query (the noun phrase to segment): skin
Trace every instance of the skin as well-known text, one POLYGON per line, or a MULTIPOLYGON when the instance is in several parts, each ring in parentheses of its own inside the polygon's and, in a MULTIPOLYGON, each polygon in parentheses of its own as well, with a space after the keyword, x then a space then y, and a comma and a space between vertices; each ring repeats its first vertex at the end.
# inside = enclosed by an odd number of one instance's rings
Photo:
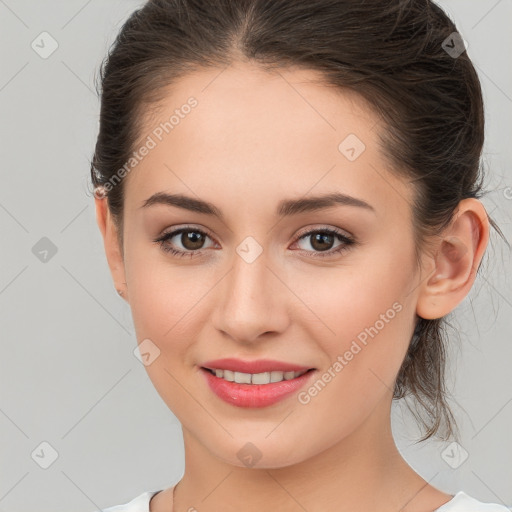
MULTIPOLYGON (((170 89, 159 112, 146 121, 142 138, 194 95, 199 104, 125 177, 124 248, 122 253, 106 199, 96 198, 97 219, 114 282, 131 307, 138 343, 149 338, 161 353, 146 369, 158 393, 182 424, 185 447, 185 473, 177 488, 174 510, 227 511, 385 511, 427 512, 451 500, 451 496, 430 485, 401 458, 392 436, 390 415, 393 386, 413 331, 416 317, 439 318, 451 312, 469 293, 488 241, 489 226, 484 206, 476 199, 463 199, 450 226, 432 241, 432 251, 422 253, 421 268, 415 264, 411 205, 413 188, 393 173, 378 146, 377 132, 386 128, 359 96, 324 86, 314 71, 287 69, 272 74, 246 62, 237 62, 226 69, 201 70, 185 76, 170 89), (402 308, 354 358, 307 404, 300 404, 295 395, 264 409, 244 409, 225 403, 210 391, 198 369, 204 360, 229 356, 248 360, 270 358, 317 368, 317 377, 327 370, 365 328, 371 326, 397 302, 402 308), (345 204, 280 219, 274 213, 280 200, 337 192, 357 197, 372 205, 374 211, 345 204), (167 253, 151 240, 185 224, 208 232, 200 256, 179 258, 167 253), (167 205, 140 206, 155 192, 181 193, 213 203, 223 214, 223 219, 167 205), (298 235, 310 229, 337 228, 358 241, 340 254, 331 253, 344 242, 331 238, 330 257, 312 257, 321 251, 311 235, 297 242, 298 235), (352 132, 367 146, 357 159, 350 162, 338 149, 339 143, 352 132), (238 255, 235 249, 250 235, 264 250, 251 264, 238 255), (262 456, 254 467, 246 467, 236 454, 248 441, 255 445, 262 456)), ((173 505, 171 487, 151 500, 151 512, 169 511, 173 505)), ((184 251, 194 249, 179 234, 166 243, 184 251)))

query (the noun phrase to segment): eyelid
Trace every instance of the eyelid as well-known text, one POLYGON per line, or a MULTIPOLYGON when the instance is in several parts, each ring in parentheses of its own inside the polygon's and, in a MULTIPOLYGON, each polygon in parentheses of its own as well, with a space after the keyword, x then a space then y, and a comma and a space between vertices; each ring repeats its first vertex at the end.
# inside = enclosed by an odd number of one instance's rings
POLYGON ((183 224, 185 225, 177 225, 163 231, 159 236, 159 238, 163 237, 169 234, 177 235, 179 231, 184 230, 194 230, 198 232, 202 232, 214 240, 215 238, 210 231, 206 228, 195 225, 183 224))
MULTIPOLYGON (((216 239, 207 228, 199 227, 192 225, 177 225, 169 229, 164 230, 157 238, 152 241, 159 242, 163 245, 165 241, 175 237, 185 231, 197 232, 205 235, 212 240, 215 245, 219 245, 216 239)), ((205 248, 194 251, 189 251, 191 250, 183 251, 181 248, 176 250, 183 253, 183 254, 198 255, 204 251, 211 248, 205 248)))
POLYGON ((330 235, 335 237, 341 242, 339 246, 325 251, 310 251, 302 249, 299 249, 298 253, 306 253, 308 258, 319 259, 335 259, 336 257, 340 257, 359 244, 354 236, 350 234, 346 234, 339 228, 322 226, 324 227, 311 227, 311 226, 301 233, 296 238, 292 245, 298 244, 302 239, 306 239, 316 233, 329 233, 330 235))
POLYGON ((348 239, 354 239, 353 235, 347 231, 340 228, 334 226, 324 225, 312 225, 314 226, 309 226, 300 231, 296 236, 296 241, 306 235, 313 233, 311 232, 331 231, 335 232, 340 235, 345 237, 348 239))

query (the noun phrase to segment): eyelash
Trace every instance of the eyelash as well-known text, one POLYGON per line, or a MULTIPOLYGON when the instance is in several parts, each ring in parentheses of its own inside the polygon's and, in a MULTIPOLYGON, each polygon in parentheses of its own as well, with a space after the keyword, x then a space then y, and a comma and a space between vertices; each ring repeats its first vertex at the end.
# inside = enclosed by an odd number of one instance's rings
MULTIPOLYGON (((322 258, 331 256, 341 254, 348 250, 357 243, 354 239, 333 228, 323 228, 308 231, 302 234, 295 239, 294 243, 307 237, 318 233, 333 235, 343 242, 339 247, 333 250, 323 251, 305 251, 310 254, 315 258, 322 258)), ((210 235, 203 230, 191 227, 184 227, 173 231, 165 233, 152 242, 158 243, 163 251, 170 253, 177 257, 182 257, 190 255, 190 259, 196 255, 200 255, 201 250, 193 251, 184 251, 178 250, 166 245, 166 241, 184 232, 191 232, 200 234, 212 238, 210 235)))

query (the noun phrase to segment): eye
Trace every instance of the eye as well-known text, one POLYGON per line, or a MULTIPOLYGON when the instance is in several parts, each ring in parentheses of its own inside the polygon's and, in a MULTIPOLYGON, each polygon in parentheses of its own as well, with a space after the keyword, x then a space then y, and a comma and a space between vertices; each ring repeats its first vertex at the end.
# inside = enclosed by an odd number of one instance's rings
POLYGON ((312 246, 313 251, 307 250, 313 257, 327 257, 340 254, 347 250, 356 243, 355 239, 333 228, 323 228, 321 229, 311 230, 300 235, 296 243, 309 238, 311 240, 306 245, 312 246), (332 245, 338 240, 341 243, 332 251, 332 245))
POLYGON ((207 233, 199 229, 191 227, 183 227, 164 234, 152 241, 159 244, 164 251, 179 257, 187 256, 192 257, 198 254, 201 250, 205 248, 203 245, 206 238, 210 238, 207 233), (176 248, 176 243, 181 244, 181 247, 176 248))
MULTIPOLYGON (((192 227, 183 227, 163 234, 152 242, 159 244, 164 251, 172 254, 178 257, 188 256, 191 258, 200 254, 202 250, 209 247, 204 247, 205 239, 212 239, 206 232, 200 229, 192 227), (176 248, 177 244, 181 244, 181 248, 176 248)), ((301 249, 314 257, 327 257, 340 254, 356 244, 355 239, 333 228, 323 228, 308 231, 301 234, 295 242, 297 244, 304 240, 310 239, 308 244, 313 250, 301 249), (333 245, 337 240, 341 243, 332 250, 333 245)))

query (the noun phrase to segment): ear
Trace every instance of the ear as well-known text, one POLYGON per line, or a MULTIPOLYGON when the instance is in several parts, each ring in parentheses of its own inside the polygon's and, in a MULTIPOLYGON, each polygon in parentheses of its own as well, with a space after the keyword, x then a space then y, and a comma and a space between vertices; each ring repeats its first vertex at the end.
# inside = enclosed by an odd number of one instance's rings
POLYGON ((124 259, 118 238, 118 231, 108 208, 107 197, 100 194, 95 194, 96 220, 104 241, 104 246, 107 260, 114 283, 116 289, 123 298, 128 301, 128 290, 126 284, 124 259))
POLYGON ((476 274, 489 240, 489 220, 483 204, 475 198, 461 200, 454 214, 451 224, 445 229, 434 247, 434 255, 428 257, 427 266, 430 270, 429 277, 421 284, 416 311, 418 316, 425 319, 435 319, 443 317, 452 311, 467 296, 476 278, 476 274))

